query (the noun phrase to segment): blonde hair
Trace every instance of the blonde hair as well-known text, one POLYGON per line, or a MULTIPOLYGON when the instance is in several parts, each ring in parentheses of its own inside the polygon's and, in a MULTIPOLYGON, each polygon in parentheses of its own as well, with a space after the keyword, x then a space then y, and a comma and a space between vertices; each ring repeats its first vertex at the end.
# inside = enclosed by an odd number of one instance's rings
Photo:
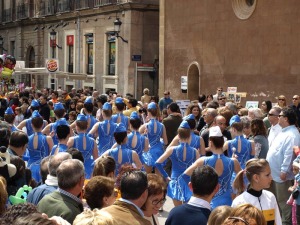
POLYGON ((243 220, 247 221, 250 225, 254 224, 259 225, 267 225, 266 221, 262 212, 251 204, 242 204, 237 207, 232 209, 232 211, 229 217, 224 221, 223 225, 239 224, 241 223, 236 223, 236 219, 240 218, 243 220))
POLYGON ((85 211, 78 215, 76 217, 73 223, 73 225, 112 225, 116 224, 111 215, 107 212, 98 210, 99 209, 94 209, 92 212, 90 209, 86 209, 85 211))
POLYGON ((218 225, 222 224, 227 217, 229 217, 230 214, 232 210, 232 207, 224 205, 225 206, 220 206, 214 209, 210 215, 208 221, 207 225, 218 225))

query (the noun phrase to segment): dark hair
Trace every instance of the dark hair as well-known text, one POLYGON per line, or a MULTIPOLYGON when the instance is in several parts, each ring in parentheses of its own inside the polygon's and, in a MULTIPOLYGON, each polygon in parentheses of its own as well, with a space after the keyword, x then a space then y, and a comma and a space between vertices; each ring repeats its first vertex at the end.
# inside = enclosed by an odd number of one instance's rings
POLYGON ((244 128, 244 126, 243 122, 235 122, 230 126, 233 128, 237 130, 237 132, 242 132, 244 128))
POLYGON ((93 103, 87 102, 85 104, 84 102, 84 107, 87 111, 88 113, 92 113, 93 111, 93 107, 94 107, 93 103))
POLYGON ((290 125, 295 125, 297 121, 297 116, 295 112, 292 108, 288 107, 283 107, 281 113, 284 114, 282 115, 288 119, 289 126, 290 125))
POLYGON ((32 118, 31 121, 32 124, 35 129, 41 129, 43 125, 43 118, 41 117, 34 117, 36 118, 32 118))
POLYGON ((100 156, 95 162, 95 163, 92 176, 107 176, 112 172, 114 172, 116 168, 116 163, 113 157, 109 156, 100 156))
POLYGON ((266 137, 267 137, 267 130, 263 121, 264 120, 258 119, 253 119, 251 122, 251 131, 253 135, 253 136, 262 135, 266 137))
POLYGON ((224 138, 222 137, 209 137, 209 140, 212 141, 212 142, 216 148, 222 148, 224 144, 224 138))
POLYGON ((64 117, 65 111, 66 113, 65 109, 57 109, 55 110, 54 111, 54 112, 57 118, 61 118, 64 117))
POLYGON ((87 129, 88 127, 88 121, 80 121, 76 120, 76 125, 81 131, 82 129, 82 131, 87 129))
POLYGON ((116 142, 118 142, 116 143, 120 145, 124 140, 127 136, 127 132, 120 132, 116 133, 115 131, 114 136, 116 142))
POLYGON ((212 194, 218 184, 218 175, 215 170, 215 169, 207 165, 205 165, 201 167, 197 167, 193 172, 191 176, 191 181, 193 189, 193 193, 200 196, 204 196, 212 194))
POLYGON ((96 208, 100 209, 103 208, 103 199, 104 197, 108 197, 112 195, 114 191, 114 180, 110 178, 103 176, 95 176, 94 178, 93 176, 85 186, 84 191, 84 196, 87 202, 87 203, 92 210, 96 208))
POLYGON ((4 114, 4 121, 5 121, 10 124, 12 124, 13 123, 15 118, 15 114, 4 114))
POLYGON ((20 217, 15 220, 12 225, 57 225, 55 224, 57 223, 52 220, 46 218, 40 213, 35 213, 22 217, 20 217))
POLYGON ((53 94, 57 97, 55 98, 58 98, 58 91, 53 91, 52 94, 53 94))
POLYGON ((47 156, 41 160, 40 165, 40 172, 43 185, 44 184, 46 179, 47 179, 47 175, 49 174, 49 162, 52 156, 47 156))
POLYGON ((123 111, 125 107, 125 103, 117 103, 115 104, 116 108, 120 111, 123 111))
POLYGON ((131 107, 136 107, 138 102, 136 99, 132 98, 130 98, 128 103, 129 103, 133 106, 131 107))
POLYGON ((157 117, 158 111, 158 109, 157 108, 153 109, 155 108, 151 109, 147 109, 147 112, 151 114, 152 116, 157 117))
POLYGON ((105 95, 99 95, 101 96, 97 97, 96 101, 102 103, 103 106, 107 101, 107 96, 105 95))
POLYGON ((30 215, 31 215, 34 213, 39 213, 36 206, 30 203, 24 203, 22 204, 12 205, 12 206, 8 208, 1 219, 3 225, 4 224, 13 224, 14 221, 18 218, 24 217, 30 215))
POLYGON ((125 173, 122 177, 120 185, 121 197, 128 200, 135 200, 139 198, 144 192, 147 188, 148 186, 147 177, 146 173, 145 173, 141 171, 133 171, 125 173))
POLYGON ((196 120, 194 119, 185 120, 188 122, 188 123, 191 130, 194 130, 196 126, 196 120))
POLYGON ((198 101, 201 103, 205 101, 206 99, 206 98, 205 94, 200 94, 198 97, 198 101))
POLYGON ((67 125, 59 125, 58 127, 57 125, 56 132, 57 136, 59 140, 66 139, 68 136, 70 132, 70 127, 67 125))
POLYGON ((10 158, 10 163, 16 166, 17 171, 16 173, 11 179, 14 181, 18 180, 20 178, 25 176, 25 167, 26 169, 25 163, 21 158, 17 156, 11 155, 10 158))
POLYGON ((133 128, 137 130, 138 128, 139 130, 139 126, 140 127, 142 123, 140 119, 139 118, 137 119, 130 119, 130 123, 133 128))
POLYGON ((82 152, 76 148, 69 148, 66 152, 70 154, 72 157, 72 159, 77 159, 83 163, 84 163, 84 158, 82 152))
POLYGON ((267 160, 265 159, 258 159, 254 158, 247 161, 246 164, 245 169, 240 171, 236 176, 233 182, 233 188, 240 194, 245 190, 244 181, 244 174, 246 174, 246 176, 251 186, 253 175, 258 174, 258 175, 263 172, 264 172, 267 166, 269 166, 269 164, 267 160))
POLYGON ((272 102, 268 100, 266 101, 264 101, 267 107, 267 112, 269 112, 271 110, 272 106, 272 102))
POLYGON ((10 139, 10 145, 17 148, 22 147, 24 147, 28 142, 29 141, 28 138, 27 134, 22 131, 15 131, 11 134, 10 139))
POLYGON ((0 130, 0 144, 1 142, 0 146, 5 146, 7 148, 9 144, 9 140, 11 135, 11 133, 7 128, 1 127, 0 130))
POLYGON ((177 133, 178 131, 178 135, 180 139, 186 139, 190 138, 191 134, 191 130, 190 129, 182 128, 178 128, 177 133))
POLYGON ((112 115, 112 110, 102 110, 103 115, 105 115, 107 117, 111 117, 112 115))
POLYGON ((217 109, 219 107, 219 103, 215 101, 210 101, 212 102, 208 102, 206 106, 206 108, 212 108, 217 109))
POLYGON ((173 102, 171 103, 166 107, 172 112, 180 112, 180 109, 177 103, 173 102))

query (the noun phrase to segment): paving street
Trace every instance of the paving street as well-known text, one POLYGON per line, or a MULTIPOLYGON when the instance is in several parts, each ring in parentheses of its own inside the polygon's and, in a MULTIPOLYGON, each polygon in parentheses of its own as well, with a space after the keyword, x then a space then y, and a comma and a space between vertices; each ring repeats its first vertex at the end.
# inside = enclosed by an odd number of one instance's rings
POLYGON ((160 225, 164 225, 167 218, 169 214, 169 213, 174 206, 172 201, 169 197, 165 197, 167 198, 167 200, 164 205, 163 207, 164 211, 163 212, 159 212, 158 215, 158 220, 160 225))

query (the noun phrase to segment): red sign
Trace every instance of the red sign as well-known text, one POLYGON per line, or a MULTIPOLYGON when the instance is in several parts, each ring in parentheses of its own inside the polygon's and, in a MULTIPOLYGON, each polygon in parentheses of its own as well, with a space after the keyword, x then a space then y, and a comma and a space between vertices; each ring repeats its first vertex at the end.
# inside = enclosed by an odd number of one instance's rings
POLYGON ((74 35, 67 35, 66 39, 67 37, 67 45, 69 46, 73 46, 74 44, 74 35))
POLYGON ((50 38, 50 47, 56 47, 56 40, 51 40, 50 38))

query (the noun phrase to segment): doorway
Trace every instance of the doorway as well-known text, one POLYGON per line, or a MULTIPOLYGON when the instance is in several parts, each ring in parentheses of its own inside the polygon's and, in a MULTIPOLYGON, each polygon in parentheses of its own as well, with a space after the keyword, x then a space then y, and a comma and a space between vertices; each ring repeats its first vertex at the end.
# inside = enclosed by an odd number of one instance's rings
POLYGON ((193 62, 189 65, 188 70, 188 86, 187 91, 188 99, 192 101, 198 99, 198 98, 200 91, 200 72, 199 65, 197 62, 193 62))

